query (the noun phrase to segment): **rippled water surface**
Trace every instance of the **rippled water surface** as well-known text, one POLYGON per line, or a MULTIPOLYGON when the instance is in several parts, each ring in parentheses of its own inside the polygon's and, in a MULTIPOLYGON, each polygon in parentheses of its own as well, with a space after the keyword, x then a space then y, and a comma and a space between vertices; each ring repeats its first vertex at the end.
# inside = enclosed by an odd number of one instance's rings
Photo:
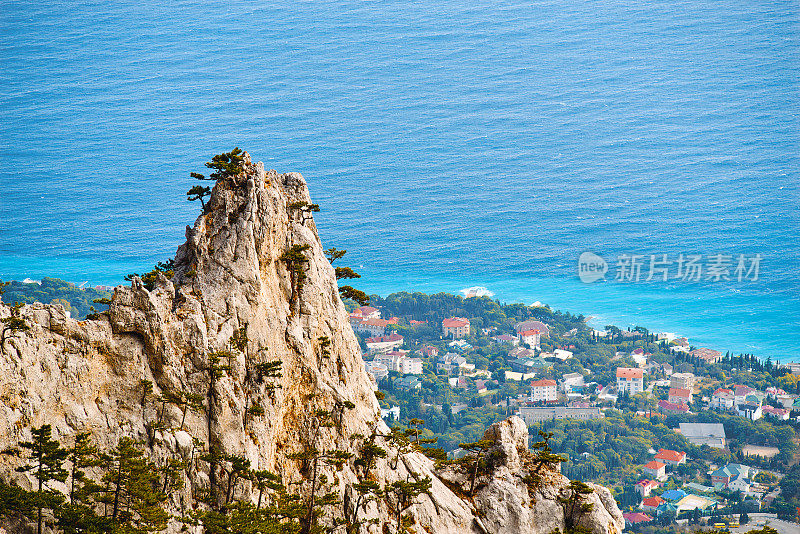
POLYGON ((325 245, 348 249, 349 262, 360 269, 362 288, 382 293, 398 290, 452 291, 483 285, 504 301, 540 302, 597 317, 596 324, 639 324, 689 335, 699 344, 787 360, 800 358, 799 146, 800 134, 800 10, 796 2, 720 1, 409 2, 3 2, 0 26, 0 278, 55 276, 79 282, 118 283, 125 273, 142 270, 173 253, 200 207, 185 201, 189 173, 218 151, 240 146, 278 171, 302 171, 323 211, 317 216, 325 245), (746 283, 581 283, 576 276, 577 256, 588 249, 610 259, 622 254, 763 254, 760 280, 746 283))

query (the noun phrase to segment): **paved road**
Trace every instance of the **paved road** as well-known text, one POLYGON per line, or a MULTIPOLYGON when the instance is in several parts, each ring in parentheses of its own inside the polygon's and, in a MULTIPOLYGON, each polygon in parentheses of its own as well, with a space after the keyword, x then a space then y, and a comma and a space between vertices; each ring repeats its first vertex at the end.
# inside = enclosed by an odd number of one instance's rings
POLYGON ((777 530, 781 534, 800 534, 800 524, 783 521, 776 518, 775 514, 754 513, 750 515, 750 521, 747 525, 743 525, 737 528, 731 529, 731 532, 735 534, 742 534, 754 529, 762 528, 765 524, 777 530))

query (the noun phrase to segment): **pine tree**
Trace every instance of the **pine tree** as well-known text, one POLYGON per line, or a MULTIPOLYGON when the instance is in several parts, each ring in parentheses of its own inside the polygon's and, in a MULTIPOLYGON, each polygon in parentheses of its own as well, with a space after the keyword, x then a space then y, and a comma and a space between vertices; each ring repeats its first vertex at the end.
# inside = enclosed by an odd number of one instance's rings
POLYGON ((412 480, 409 476, 406 481, 399 480, 394 482, 385 488, 384 492, 387 497, 395 519, 397 524, 397 532, 404 532, 410 524, 405 523, 402 517, 402 513, 416 503, 416 498, 422 494, 429 493, 431 488, 432 482, 431 477, 426 477, 412 480))
POLYGON ((495 440, 480 440, 476 442, 466 443, 461 443, 458 447, 471 453, 463 458, 463 463, 468 469, 470 480, 469 496, 473 496, 476 483, 480 470, 486 467, 482 460, 484 460, 486 454, 495 444, 495 440))
POLYGON ((587 530, 577 524, 581 517, 592 510, 594 505, 586 502, 586 496, 594 492, 589 485, 579 480, 572 480, 569 485, 569 495, 566 497, 559 497, 558 499, 564 506, 565 534, 583 534, 587 530))
POLYGON ((209 187, 204 187, 199 185, 195 185, 187 191, 187 200, 192 201, 200 200, 202 209, 205 213, 205 207, 204 198, 212 193, 209 187))
POLYGON ((354 462, 354 468, 362 470, 362 477, 366 477, 369 473, 371 469, 375 467, 378 458, 385 458, 387 455, 387 451, 378 445, 375 441, 377 433, 373 432, 371 436, 366 440, 363 443, 359 451, 359 456, 354 462))
POLYGON ((304 507, 304 513, 300 520, 302 534, 311 534, 320 531, 318 520, 324 508, 339 503, 338 494, 327 489, 331 481, 320 470, 326 466, 339 470, 352 456, 350 452, 339 450, 326 450, 320 449, 320 445, 323 429, 331 429, 341 425, 342 415, 345 409, 355 407, 351 402, 345 403, 336 403, 331 410, 316 410, 311 418, 307 422, 306 441, 301 451, 288 455, 288 458, 301 462, 301 471, 306 474, 306 490, 303 503, 304 507))
POLYGON ((109 462, 109 457, 101 452, 92 442, 89 433, 78 433, 75 438, 75 444, 68 450, 70 466, 69 502, 56 512, 58 526, 62 529, 64 534, 75 534, 87 532, 98 532, 110 528, 110 523, 96 514, 94 507, 94 498, 99 495, 103 488, 87 476, 83 469, 97 467, 109 462))
MULTIPOLYGON (((361 306, 366 306, 369 302, 369 298, 366 293, 351 286, 346 285, 339 288, 339 292, 342 299, 350 299, 356 301, 361 306)), ((349 279, 360 278, 360 275, 351 268, 347 267, 335 267, 335 275, 337 280, 344 279, 349 279)), ((331 248, 325 250, 325 254, 331 264, 345 255, 346 251, 331 248)))
POLYGON ((358 512, 362 507, 366 508, 367 504, 374 500, 380 499, 384 494, 383 490, 378 483, 373 480, 364 480, 353 485, 353 489, 357 496, 356 502, 353 508, 353 515, 349 522, 351 528, 347 531, 358 532, 361 523, 358 519, 358 512))
POLYGON ((130 437, 122 437, 110 455, 109 470, 103 478, 107 485, 107 491, 102 500, 107 506, 111 506, 110 518, 115 525, 115 529, 124 532, 149 533, 161 531, 166 528, 169 514, 162 508, 168 496, 163 492, 160 477, 161 471, 151 462, 144 457, 142 452, 130 437))
POLYGON ((29 451, 31 463, 17 468, 17 472, 30 473, 37 479, 38 485, 35 494, 36 500, 35 507, 37 511, 37 534, 41 534, 43 521, 43 509, 54 509, 63 502, 63 497, 60 493, 48 490, 47 484, 54 481, 65 482, 69 474, 63 466, 69 452, 61 446, 58 441, 51 439, 53 428, 49 425, 44 425, 40 427, 32 429, 32 441, 26 441, 19 443, 20 447, 29 451))
POLYGON ((25 321, 20 315, 20 311, 22 307, 22 303, 16 303, 11 309, 11 316, 1 319, 0 320, 1 327, 0 328, 0 352, 5 353, 5 343, 9 335, 15 334, 18 332, 24 332, 29 330, 29 327, 25 321))
POLYGON ((290 282, 292 290, 291 301, 295 302, 302 290, 304 282, 307 277, 305 264, 308 262, 308 258, 304 253, 311 247, 307 244, 300 245, 294 244, 279 257, 279 260, 285 263, 290 275, 290 282))

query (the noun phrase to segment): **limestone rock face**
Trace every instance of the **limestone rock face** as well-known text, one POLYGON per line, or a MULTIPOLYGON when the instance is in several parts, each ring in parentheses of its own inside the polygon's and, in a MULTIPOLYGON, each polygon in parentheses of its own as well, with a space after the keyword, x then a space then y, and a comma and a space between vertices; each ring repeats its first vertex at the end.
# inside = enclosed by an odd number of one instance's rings
MULTIPOLYGON (((125 435, 140 441, 153 461, 161 462, 177 454, 190 458, 202 444, 247 458, 254 469, 268 469, 281 475, 286 483, 302 480, 298 463, 286 456, 301 449, 310 415, 316 410, 346 405, 338 427, 323 434, 321 446, 356 452, 365 436, 388 433, 361 360, 361 351, 339 296, 334 270, 325 256, 311 214, 297 206, 311 199, 301 174, 267 171, 245 153, 244 172, 234 181, 218 181, 203 212, 186 232, 186 242, 177 250, 173 279, 159 275, 151 291, 136 277, 130 285, 116 287, 108 310, 92 320, 79 321, 68 317, 61 305, 32 304, 15 311, 0 302, 0 319, 17 313, 28 324, 28 331, 9 333, 0 354, 0 451, 30 438, 30 427, 51 424, 54 437, 68 444, 77 432, 91 432, 97 444, 110 450, 125 435), (231 353, 229 370, 211 385, 209 372, 215 352, 228 349, 232 333, 246 326, 247 348, 231 353), (299 288, 280 256, 294 245, 306 246, 305 280, 299 288), (187 409, 155 399, 171 392, 191 393, 205 398, 202 409, 187 409), (264 380, 257 378, 257 364, 280 359, 282 377, 264 380), (248 415, 248 409, 256 404, 263 408, 263 415, 248 415)), ((432 461, 417 452, 399 454, 381 437, 378 442, 390 451, 387 459, 379 459, 370 475, 380 483, 430 476, 433 489, 407 511, 424 531, 440 533, 492 532, 526 532, 546 534, 564 526, 563 507, 558 500, 568 481, 555 471, 532 497, 520 477, 527 449, 527 429, 521 420, 513 417, 486 430, 505 460, 470 499, 453 491, 453 483, 461 474, 436 470, 432 461)), ((620 533, 623 520, 607 489, 594 486, 593 510, 580 520, 596 534, 620 533)), ((211 474, 200 467, 186 474, 186 485, 171 498, 176 512, 189 505, 193 492, 208 488, 211 474)), ((352 460, 336 475, 346 511, 352 515, 355 499, 351 486, 360 479, 352 460)), ((381 523, 393 522, 388 505, 378 500, 359 512, 359 519, 377 518, 380 523, 362 527, 362 532, 382 532, 381 523)), ((0 476, 31 488, 32 480, 13 471, 21 460, 0 454, 0 476)), ((240 483, 236 497, 252 498, 252 487, 240 483)))

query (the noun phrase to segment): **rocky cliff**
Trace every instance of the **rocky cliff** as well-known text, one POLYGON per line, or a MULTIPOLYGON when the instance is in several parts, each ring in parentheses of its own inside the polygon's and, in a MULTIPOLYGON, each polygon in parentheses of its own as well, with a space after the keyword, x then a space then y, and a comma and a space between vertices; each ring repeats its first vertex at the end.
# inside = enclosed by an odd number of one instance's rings
MULTIPOLYGON (((158 274, 151 291, 138 279, 115 289, 108 310, 85 322, 67 317, 61 306, 34 304, 15 310, 0 304, 0 319, 18 315, 29 330, 8 333, 0 351, 0 451, 30 438, 30 427, 51 424, 54 437, 67 444, 78 432, 90 432, 97 443, 110 450, 124 435, 138 440, 156 464, 176 455, 190 457, 210 448, 247 458, 255 469, 266 469, 281 475, 285 483, 301 482, 306 475, 299 461, 289 458, 307 443, 309 427, 317 410, 340 412, 337 424, 319 431, 319 449, 351 451, 354 455, 338 470, 331 468, 330 481, 343 503, 330 513, 352 518, 357 499, 353 487, 365 474, 356 464, 363 441, 372 435, 390 454, 377 460, 368 477, 381 485, 431 477, 431 491, 419 496, 406 512, 415 532, 525 532, 547 534, 575 523, 596 534, 620 533, 623 518, 607 489, 595 486, 586 499, 592 509, 570 518, 568 508, 569 480, 547 466, 534 486, 525 424, 516 417, 487 429, 487 439, 494 440, 492 473, 481 475, 473 496, 464 493, 467 474, 453 467, 436 468, 433 461, 418 452, 398 449, 381 435, 389 435, 360 358, 360 350, 338 292, 334 270, 326 258, 310 211, 301 207, 311 199, 301 174, 268 171, 245 155, 238 179, 218 181, 200 217, 186 231, 186 243, 178 248, 173 278, 158 274), (162 400, 175 391, 203 399, 195 410, 162 400), (298 244, 306 261, 294 273, 282 255, 298 244), (259 364, 281 360, 280 378, 259 378, 259 364), (246 331, 246 340, 239 350, 230 350, 231 336, 246 331), (220 354, 229 355, 224 369, 210 379, 220 354)), ((172 495, 170 506, 178 513, 196 505, 192 496, 212 486, 217 474, 198 461, 183 474, 186 484, 172 495)), ((377 498, 358 512, 363 532, 396 531, 389 503, 377 498)), ((13 471, 20 459, 0 455, 0 476, 31 488, 33 479, 13 471)), ((240 498, 256 498, 250 482, 233 488, 240 498)))

